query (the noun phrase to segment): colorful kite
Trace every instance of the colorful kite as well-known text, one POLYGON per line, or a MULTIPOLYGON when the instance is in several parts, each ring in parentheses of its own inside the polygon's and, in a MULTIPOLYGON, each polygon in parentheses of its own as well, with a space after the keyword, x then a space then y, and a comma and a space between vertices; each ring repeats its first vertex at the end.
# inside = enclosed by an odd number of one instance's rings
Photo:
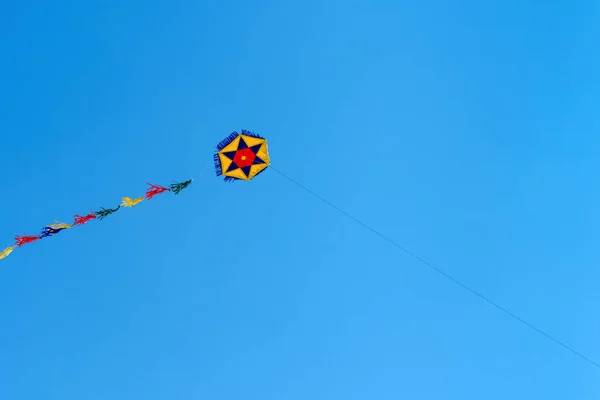
POLYGON ((215 167, 217 172, 217 176, 223 175, 225 181, 245 180, 249 181, 265 170, 270 164, 266 140, 259 136, 243 129, 241 134, 234 132, 220 143, 217 147, 218 152, 214 155, 215 167))
MULTIPOLYGON (((265 170, 270 164, 266 139, 243 129, 241 134, 234 132, 218 144, 217 151, 214 156, 215 166, 217 176, 224 176, 225 181, 245 180, 249 181, 265 170)), ((86 215, 75 214, 73 224, 69 224, 58 222, 44 226, 39 235, 31 235, 15 236, 15 245, 0 251, 0 259, 6 258, 18 247, 46 238, 50 237, 75 226, 83 225, 94 219, 101 220, 123 208, 130 208, 144 201, 150 200, 155 196, 167 192, 171 192, 176 195, 191 184, 193 180, 188 180, 180 183, 174 183, 167 187, 148 183, 149 187, 144 196, 135 198, 123 197, 120 205, 114 208, 102 208, 98 211, 91 211, 86 215)))

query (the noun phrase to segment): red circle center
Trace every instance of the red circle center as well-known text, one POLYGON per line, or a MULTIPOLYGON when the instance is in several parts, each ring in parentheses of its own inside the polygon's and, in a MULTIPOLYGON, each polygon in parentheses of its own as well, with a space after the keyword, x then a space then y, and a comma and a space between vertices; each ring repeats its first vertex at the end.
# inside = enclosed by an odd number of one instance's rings
POLYGON ((249 148, 245 148, 245 149, 238 150, 235 155, 233 160, 237 166, 241 168, 253 165, 256 156, 255 155, 249 148))

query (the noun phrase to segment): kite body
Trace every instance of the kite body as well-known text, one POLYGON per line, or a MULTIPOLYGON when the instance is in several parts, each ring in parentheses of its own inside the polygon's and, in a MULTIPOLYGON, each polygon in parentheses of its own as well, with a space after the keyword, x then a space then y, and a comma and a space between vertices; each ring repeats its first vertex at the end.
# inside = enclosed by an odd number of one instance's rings
POLYGON ((266 139, 246 130, 242 130, 242 134, 234 132, 220 143, 217 147, 217 152, 214 157, 216 172, 217 176, 224 176, 225 181, 245 180, 249 181, 265 170, 270 165, 270 161, 266 139))

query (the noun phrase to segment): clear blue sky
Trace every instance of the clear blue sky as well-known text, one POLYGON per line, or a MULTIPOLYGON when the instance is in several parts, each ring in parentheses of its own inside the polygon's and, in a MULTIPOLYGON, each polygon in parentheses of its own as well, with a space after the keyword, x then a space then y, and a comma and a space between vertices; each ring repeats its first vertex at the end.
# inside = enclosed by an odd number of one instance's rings
POLYGON ((599 399, 600 371, 475 297, 269 170, 250 183, 226 184, 213 175, 213 146, 233 130, 250 129, 268 137, 273 165, 425 259, 598 362, 600 358, 600 274, 599 99, 599 3, 583 1, 401 1, 132 1, 108 8, 100 1, 68 2, 7 2, 0 13, 0 101, 1 247, 11 244, 14 234, 35 234, 46 223, 118 204, 122 196, 142 196, 147 181, 160 184, 196 177, 196 182, 179 196, 167 195, 15 251, 0 266, 0 400, 243 399, 272 400, 391 399, 599 399))

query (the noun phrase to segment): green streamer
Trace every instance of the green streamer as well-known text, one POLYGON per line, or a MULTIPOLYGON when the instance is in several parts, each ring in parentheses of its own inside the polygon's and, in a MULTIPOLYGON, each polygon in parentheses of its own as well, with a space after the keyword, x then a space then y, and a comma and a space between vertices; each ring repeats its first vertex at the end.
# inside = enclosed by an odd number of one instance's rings
POLYGON ((112 209, 107 209, 101 208, 101 210, 94 213, 99 220, 101 220, 107 216, 115 212, 120 209, 120 206, 116 207, 118 208, 112 209))
POLYGON ((177 195, 178 194, 184 189, 188 187, 192 182, 192 180, 190 180, 180 183, 171 184, 170 187, 173 193, 177 195))

